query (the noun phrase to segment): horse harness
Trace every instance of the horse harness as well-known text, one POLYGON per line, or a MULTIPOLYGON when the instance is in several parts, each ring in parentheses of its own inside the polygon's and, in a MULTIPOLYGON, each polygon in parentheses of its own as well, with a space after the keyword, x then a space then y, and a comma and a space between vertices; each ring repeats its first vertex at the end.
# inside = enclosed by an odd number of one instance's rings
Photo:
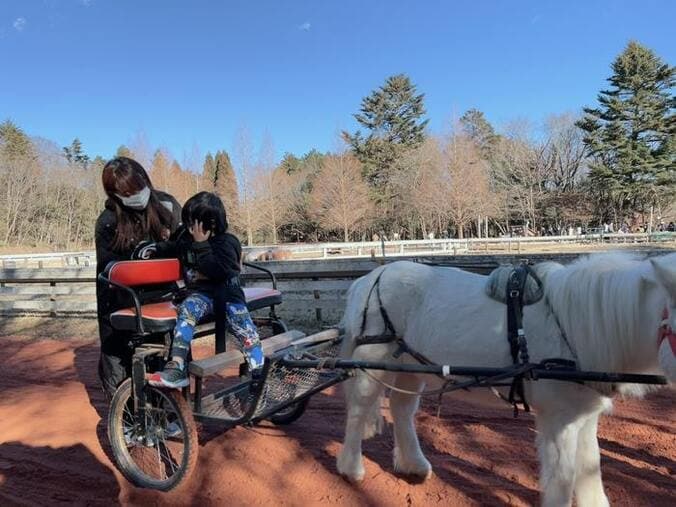
POLYGON ((383 269, 378 275, 374 283, 369 292, 364 310, 360 332, 359 336, 356 340, 356 346, 378 344, 396 343, 399 347, 393 354, 393 358, 398 358, 404 353, 409 354, 422 364, 436 364, 422 354, 409 347, 402 338, 398 336, 391 320, 386 310, 383 305, 380 290, 380 281, 385 269, 383 269), (380 313, 384 323, 385 328, 385 332, 381 334, 375 335, 364 336, 369 304, 375 288, 380 313))
MULTIPOLYGON (((514 416, 518 416, 518 408, 521 404, 525 412, 530 412, 530 407, 525 397, 524 379, 532 379, 526 336, 523 327, 524 290, 529 276, 536 283, 538 291, 542 292, 542 283, 526 261, 513 268, 508 277, 506 296, 508 336, 510 351, 515 368, 509 375, 491 377, 482 381, 478 380, 460 382, 437 375, 445 381, 443 388, 433 391, 439 394, 440 402, 442 394, 458 389, 464 389, 482 384, 495 385, 491 381, 505 380, 501 377, 511 377, 509 395, 505 397, 499 393, 497 394, 514 407, 514 416)), ((378 275, 368 294, 362 320, 360 333, 356 340, 356 346, 379 344, 396 343, 398 347, 392 357, 397 358, 406 353, 422 364, 436 364, 422 354, 414 350, 397 334, 393 324, 382 302, 380 290, 380 282, 385 268, 378 275), (364 336, 369 304, 374 290, 375 290, 380 313, 386 328, 383 334, 364 336)), ((568 366, 573 362, 565 360, 556 360, 568 366)), ((433 394, 431 392, 409 394, 433 394)), ((565 336, 564 341, 571 347, 565 336)))

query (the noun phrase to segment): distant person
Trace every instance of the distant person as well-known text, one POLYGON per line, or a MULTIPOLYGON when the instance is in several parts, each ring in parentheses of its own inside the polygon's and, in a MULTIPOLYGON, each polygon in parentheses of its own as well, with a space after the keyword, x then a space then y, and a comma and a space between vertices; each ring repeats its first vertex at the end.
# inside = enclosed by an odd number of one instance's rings
MULTIPOLYGON (((159 241, 168 239, 180 224, 181 208, 178 202, 169 194, 155 190, 144 168, 135 160, 125 157, 117 157, 106 164, 102 173, 102 183, 108 198, 95 226, 95 239, 97 259, 96 275, 102 273, 111 261, 129 260, 137 245, 143 241, 159 241)), ((132 351, 128 346, 127 334, 113 329, 109 319, 110 313, 134 304, 128 296, 122 292, 97 283, 97 311, 101 349, 99 365, 99 375, 105 392, 110 398, 121 382, 130 375, 132 351)))
POLYGON ((670 221, 668 225, 667 226, 667 231, 670 232, 675 232, 676 230, 676 226, 673 221, 670 221))

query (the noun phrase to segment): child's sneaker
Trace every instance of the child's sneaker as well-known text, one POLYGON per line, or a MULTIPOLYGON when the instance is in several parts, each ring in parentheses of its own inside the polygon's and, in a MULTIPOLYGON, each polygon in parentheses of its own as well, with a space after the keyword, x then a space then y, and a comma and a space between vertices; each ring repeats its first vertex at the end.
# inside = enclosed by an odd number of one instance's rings
POLYGON ((178 423, 174 421, 175 422, 168 422, 164 431, 165 436, 168 438, 177 438, 181 437, 183 432, 181 427, 178 423))
POLYGON ((149 384, 158 387, 163 387, 175 389, 181 388, 189 386, 189 379, 185 367, 176 361, 170 361, 166 363, 165 367, 162 371, 151 374, 148 380, 149 384))

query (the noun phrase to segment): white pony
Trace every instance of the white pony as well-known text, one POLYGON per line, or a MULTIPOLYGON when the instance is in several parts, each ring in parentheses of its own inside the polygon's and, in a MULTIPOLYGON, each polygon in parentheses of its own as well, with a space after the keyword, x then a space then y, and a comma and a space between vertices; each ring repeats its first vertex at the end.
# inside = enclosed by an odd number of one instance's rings
MULTIPOLYGON (((604 253, 582 258, 567 266, 554 263, 542 263, 534 267, 545 286, 545 297, 524 309, 524 323, 531 363, 550 358, 574 359, 581 370, 589 371, 661 374, 658 362, 658 336, 676 328, 676 253, 646 260, 624 253, 604 253)), ((395 359, 396 343, 355 345, 358 335, 371 336, 386 333, 374 284, 379 276, 381 300, 397 334, 413 349, 438 364, 457 366, 505 367, 512 364, 507 335, 506 306, 485 295, 486 277, 453 268, 433 267, 401 260, 378 268, 352 284, 342 324, 346 334, 341 357, 363 360, 416 363, 407 353, 395 359)), ((628 384, 577 383, 548 380, 526 382, 526 400, 535 408, 542 505, 570 506, 575 495, 578 505, 608 505, 601 478, 597 428, 598 416, 611 408, 614 394, 640 396, 652 388, 646 385, 628 384)), ((360 371, 346 383, 347 418, 344 445, 337 459, 338 471, 351 480, 362 480, 364 475, 360 442, 379 431, 381 420, 379 399, 384 386, 360 371)), ((413 419, 419 405, 419 396, 391 391, 390 408, 394 425, 394 470, 425 479, 431 474, 431 465, 421 451, 413 419)), ((441 386, 441 380, 434 376, 373 371, 369 374, 402 390, 420 392, 428 382, 431 389, 441 386)))

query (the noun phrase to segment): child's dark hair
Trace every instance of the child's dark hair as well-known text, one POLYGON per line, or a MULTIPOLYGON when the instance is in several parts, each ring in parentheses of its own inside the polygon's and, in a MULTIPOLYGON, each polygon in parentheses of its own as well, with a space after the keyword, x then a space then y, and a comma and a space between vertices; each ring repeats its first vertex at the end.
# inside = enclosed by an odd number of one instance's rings
POLYGON ((216 194, 204 191, 198 193, 190 198, 183 207, 182 212, 182 219, 183 223, 186 227, 190 227, 193 223, 198 221, 202 222, 204 230, 209 230, 214 234, 222 234, 228 231, 228 225, 225 208, 220 198, 216 194))

